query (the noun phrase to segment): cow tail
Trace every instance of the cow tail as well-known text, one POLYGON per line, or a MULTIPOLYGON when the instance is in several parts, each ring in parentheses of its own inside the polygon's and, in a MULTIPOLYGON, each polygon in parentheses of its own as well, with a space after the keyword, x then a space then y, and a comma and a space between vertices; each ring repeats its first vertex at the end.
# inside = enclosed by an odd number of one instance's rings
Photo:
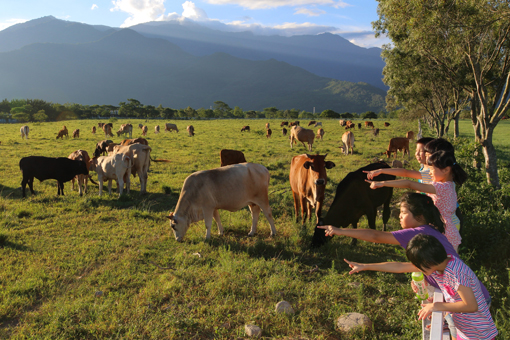
POLYGON ((94 184, 98 186, 98 183, 97 183, 93 180, 91 175, 88 175, 89 180, 94 184))
POLYGON ((151 157, 150 156, 150 160, 154 162, 167 162, 165 163, 171 162, 170 160, 162 159, 154 159, 151 157))

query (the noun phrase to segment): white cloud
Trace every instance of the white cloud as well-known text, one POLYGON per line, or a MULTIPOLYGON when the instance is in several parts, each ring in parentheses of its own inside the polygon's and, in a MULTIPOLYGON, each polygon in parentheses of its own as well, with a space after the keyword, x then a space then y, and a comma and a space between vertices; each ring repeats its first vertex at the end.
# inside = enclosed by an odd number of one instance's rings
POLYGON ((218 5, 238 5, 245 8, 252 9, 266 9, 282 7, 293 7, 313 5, 320 6, 329 6, 337 8, 343 8, 353 6, 341 0, 204 0, 211 4, 218 5))
POLYGON ((93 4, 91 8, 91 10, 94 10, 98 8, 98 5, 97 4, 93 4))
POLYGON ((8 20, 4 22, 0 22, 0 31, 1 31, 13 25, 26 22, 27 21, 29 21, 26 19, 8 19, 8 20))
POLYGON ((164 4, 165 0, 112 0, 114 7, 109 10, 112 11, 119 11, 124 12, 130 15, 120 27, 127 27, 146 22, 153 21, 161 21, 175 16, 176 13, 172 13, 165 16, 165 12, 166 10, 164 4))
POLYGON ((299 8, 293 13, 296 14, 301 14, 309 16, 319 16, 323 14, 326 14, 326 11, 322 10, 314 9, 303 8, 299 8))
POLYGON ((204 21, 209 19, 206 13, 203 9, 196 7, 196 5, 191 1, 187 1, 182 5, 183 9, 182 17, 194 20, 195 21, 204 21))

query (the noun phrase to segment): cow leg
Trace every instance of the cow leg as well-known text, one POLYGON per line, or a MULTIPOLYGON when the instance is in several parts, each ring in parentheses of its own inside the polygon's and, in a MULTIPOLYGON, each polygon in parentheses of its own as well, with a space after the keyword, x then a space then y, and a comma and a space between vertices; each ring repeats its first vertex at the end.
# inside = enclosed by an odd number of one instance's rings
MULTIPOLYGON (((85 176, 81 175, 78 175, 78 182, 79 196, 83 196, 83 190, 82 190, 84 178, 83 177, 85 176)), ((74 184, 74 177, 72 180, 73 186, 74 184)), ((73 189, 74 191, 74 188, 73 189)))
POLYGON ((64 183, 59 181, 57 181, 58 191, 58 195, 64 195, 64 183))
POLYGON ((385 202, 384 201, 383 212, 383 231, 386 231, 386 226, 391 214, 390 204, 391 198, 391 194, 385 202))
MULTIPOLYGON (((21 187, 22 185, 22 197, 26 197, 25 193, 26 185, 29 184, 30 179, 24 176, 22 180, 21 187)), ((31 186, 30 189, 32 190, 31 186)))
POLYGON ((218 235, 223 235, 224 233, 224 229, 221 223, 221 221, 218 209, 215 209, 213 212, 213 218, 216 223, 218 227, 218 235))
POLYGON ((74 178, 71 180, 72 184, 72 191, 76 190, 75 189, 75 178, 74 178))
POLYGON ((274 223, 274 221, 272 213, 268 200, 264 199, 264 201, 257 204, 260 208, 264 214, 270 225, 271 229, 271 237, 277 236, 276 235, 276 231, 274 223))
POLYGON ((111 196, 112 181, 112 179, 108 179, 108 192, 111 196))
POLYGON ((88 176, 83 176, 84 178, 84 192, 87 193, 88 191, 88 176))
POLYGON ((376 228, 376 222, 377 211, 377 207, 372 207, 371 209, 367 210, 367 214, 366 214, 368 222, 370 228, 375 230, 376 228))
POLYGON ((32 195, 36 194, 35 193, 33 187, 34 177, 32 177, 28 179, 28 185, 32 195))
POLYGON ((302 222, 305 223, 308 217, 310 209, 309 205, 307 198, 303 196, 302 198, 301 196, 301 212, 302 222))
POLYGON ((118 176, 118 180, 117 182, 119 190, 119 198, 122 195, 124 187, 124 183, 123 178, 122 176, 118 176))
POLYGON ((258 205, 254 204, 249 204, 249 208, 251 212, 252 218, 252 226, 250 231, 248 235, 250 237, 255 235, 257 230, 257 225, 261 209, 258 205))
POLYGON ((295 211, 295 215, 296 223, 299 221, 299 217, 300 203, 300 198, 298 193, 293 192, 294 204, 295 211))
POLYGON ((293 147, 293 139, 291 136, 290 144, 291 150, 293 147))
POLYGON ((211 236, 211 230, 213 217, 214 213, 214 209, 209 210, 205 210, 204 208, 203 212, 205 225, 206 227, 206 240, 209 240, 211 236))
POLYGON ((99 196, 102 196, 103 184, 103 179, 102 175, 98 175, 99 189, 99 196))

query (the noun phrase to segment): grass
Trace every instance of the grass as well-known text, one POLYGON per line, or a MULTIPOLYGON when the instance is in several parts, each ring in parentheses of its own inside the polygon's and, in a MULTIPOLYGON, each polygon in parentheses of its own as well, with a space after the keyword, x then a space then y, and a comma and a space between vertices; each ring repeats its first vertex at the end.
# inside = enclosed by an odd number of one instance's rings
MULTIPOLYGON (((152 127, 164 121, 148 121, 152 158, 170 159, 171 163, 152 163, 146 195, 139 196, 139 178, 132 180, 131 194, 121 197, 105 194, 99 198, 97 186, 90 185, 88 194, 81 197, 65 183, 65 196, 57 196, 56 180, 33 183, 37 195, 21 199, 19 160, 28 155, 67 156, 78 148, 91 152, 104 135, 90 133, 91 128, 97 121, 76 121, 30 124, 30 140, 20 140, 19 125, 0 125, 0 143, 2 180, 0 186, 0 338, 26 339, 233 339, 245 337, 244 324, 253 323, 263 328, 263 337, 278 339, 344 339, 335 325, 336 318, 347 312, 365 313, 373 321, 373 329, 356 331, 345 339, 418 339, 422 330, 416 316, 419 306, 410 288, 410 275, 377 273, 350 275, 343 258, 361 262, 375 262, 405 259, 398 247, 360 242, 353 248, 348 239, 337 238, 318 251, 308 249, 314 225, 295 224, 288 174, 291 158, 307 151, 301 144, 290 148, 288 137, 283 137, 277 120, 270 121, 274 136, 268 140, 264 133, 265 120, 174 121, 181 131, 154 135, 152 127), (252 219, 247 208, 234 213, 220 211, 226 235, 217 237, 214 224, 211 241, 204 242, 205 230, 203 221, 191 226, 183 243, 176 243, 165 217, 176 205, 184 179, 193 172, 219 166, 219 150, 223 148, 242 150, 248 161, 264 164, 271 172, 270 201, 278 234, 276 238, 269 238, 269 226, 264 217, 260 217, 258 235, 247 238, 252 219), (55 140, 56 133, 64 123, 70 131, 80 127, 81 139, 55 140), (296 312, 293 316, 274 313, 276 302, 288 300, 296 312), (184 127, 191 123, 195 128, 196 137, 188 137, 184 127), (252 132, 240 133, 242 125, 251 125, 252 132)), ((367 164, 384 151, 389 138, 404 135, 405 131, 415 129, 416 123, 392 121, 389 128, 382 128, 378 137, 373 137, 369 129, 356 130, 354 155, 344 156, 339 148, 342 132, 336 120, 324 120, 325 139, 314 143, 314 152, 328 153, 327 159, 336 163, 336 168, 329 169, 325 213, 331 203, 336 186, 347 173, 367 164)), ((510 125, 503 121, 496 130, 495 141, 500 159, 507 161, 510 125)), ((509 334, 508 312, 496 301, 492 312, 498 316, 500 333, 509 334)), ((114 121, 114 131, 121 123, 130 122, 135 126, 133 138, 142 134, 136 119, 114 121)), ((472 135, 469 122, 462 122, 461 132, 472 135)), ((399 229, 399 220, 390 219, 390 231, 399 229)), ((412 157, 410 167, 418 168, 412 157)), ((114 136, 115 143, 123 140, 114 136)), ((366 219, 360 225, 366 228, 366 219)))

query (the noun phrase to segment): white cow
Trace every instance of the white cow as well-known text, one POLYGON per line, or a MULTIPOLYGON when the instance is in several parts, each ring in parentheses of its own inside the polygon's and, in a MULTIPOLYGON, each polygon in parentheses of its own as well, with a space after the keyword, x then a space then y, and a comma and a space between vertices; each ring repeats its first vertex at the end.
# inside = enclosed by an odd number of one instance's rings
MULTIPOLYGON (((150 165, 150 153, 152 149, 147 145, 136 143, 129 145, 125 146, 117 145, 113 147, 112 154, 122 153, 130 157, 133 162, 133 166, 131 170, 131 173, 135 178, 138 173, 140 180, 140 187, 141 185, 140 194, 146 193, 146 188, 148 177, 148 173, 150 165)), ((128 190, 130 183, 126 182, 128 190)))
POLYGON ((355 142, 354 135, 351 131, 346 131, 342 136, 342 143, 343 145, 339 147, 344 150, 343 151, 345 155, 348 155, 350 148, 351 154, 352 155, 353 154, 354 142, 355 142))
POLYGON ((95 171, 98 175, 99 187, 99 195, 102 196, 103 185, 103 181, 108 180, 108 191, 111 195, 112 180, 117 180, 117 187, 119 191, 119 197, 123 194, 124 182, 127 184, 127 193, 129 193, 130 173, 131 175, 132 160, 128 155, 120 153, 109 156, 103 156, 92 159, 89 170, 95 171))
POLYGON ((260 210, 262 210, 271 227, 271 236, 276 236, 276 231, 268 197, 268 189, 270 178, 269 172, 263 165, 252 163, 242 163, 196 172, 187 177, 184 183, 175 211, 170 213, 168 217, 177 241, 182 241, 190 225, 201 220, 205 220, 206 230, 206 239, 210 238, 213 217, 217 224, 219 235, 224 234, 218 210, 237 211, 248 205, 252 215, 252 227, 249 236, 255 236, 260 210))
POLYGON ((28 139, 29 131, 29 127, 26 125, 25 125, 21 127, 20 130, 21 135, 22 139, 24 138, 28 139))
POLYGON ((133 128, 132 124, 126 123, 128 124, 122 124, 117 132, 118 137, 120 137, 121 134, 128 135, 129 135, 129 138, 132 138, 132 132, 133 128))
POLYGON ((175 130, 176 132, 180 132, 179 131, 177 127, 176 124, 169 123, 165 123, 165 132, 172 132, 170 131, 175 130))
POLYGON ((155 127, 155 132, 153 133, 157 134, 160 133, 160 127, 161 126, 157 125, 155 127))
POLYGON ((322 123, 323 122, 316 122, 314 126, 315 127, 319 126, 323 126, 322 123))

